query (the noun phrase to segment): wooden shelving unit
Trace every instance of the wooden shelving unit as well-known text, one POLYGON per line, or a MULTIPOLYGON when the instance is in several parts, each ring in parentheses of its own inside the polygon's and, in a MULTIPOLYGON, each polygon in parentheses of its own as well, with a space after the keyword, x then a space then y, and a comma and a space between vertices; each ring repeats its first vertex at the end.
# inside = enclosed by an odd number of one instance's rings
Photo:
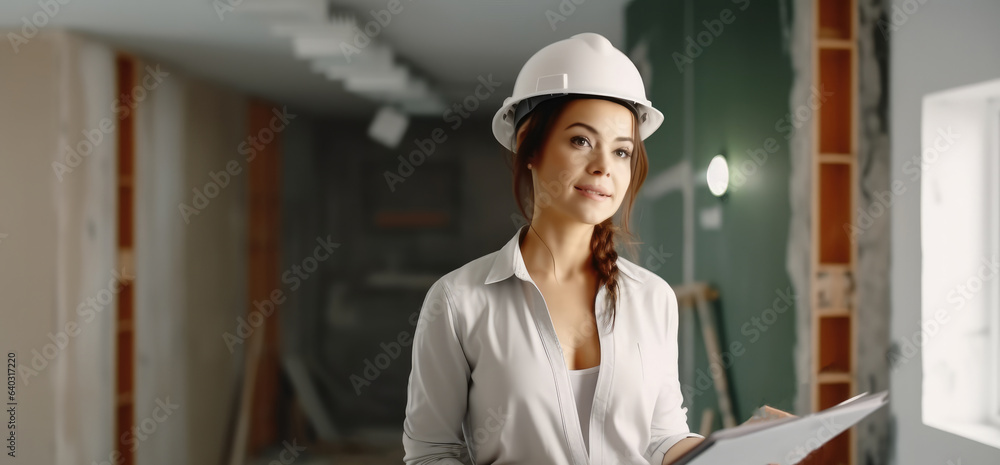
MULTIPOLYGON (((120 453, 120 465, 131 465, 135 463, 135 452, 121 438, 130 433, 135 423, 135 376, 134 265, 134 212, 135 188, 133 180, 135 175, 134 124, 132 113, 128 113, 126 117, 120 120, 117 135, 118 142, 116 159, 118 196, 117 201, 117 268, 123 278, 116 303, 115 350, 116 357, 115 372, 115 440, 111 450, 120 453)), ((119 94, 130 92, 136 83, 136 63, 130 56, 122 55, 116 59, 117 87, 119 94)))
MULTIPOLYGON (((854 0, 815 0, 815 30, 813 56, 813 86, 822 93, 829 93, 814 115, 812 212, 811 294, 813 357, 812 386, 813 412, 836 405, 856 394, 856 301, 855 296, 856 248, 846 226, 852 225, 857 173, 857 8, 854 0)), ((809 463, 835 465, 855 463, 856 445, 855 428, 851 428, 829 442, 810 457, 809 463)))

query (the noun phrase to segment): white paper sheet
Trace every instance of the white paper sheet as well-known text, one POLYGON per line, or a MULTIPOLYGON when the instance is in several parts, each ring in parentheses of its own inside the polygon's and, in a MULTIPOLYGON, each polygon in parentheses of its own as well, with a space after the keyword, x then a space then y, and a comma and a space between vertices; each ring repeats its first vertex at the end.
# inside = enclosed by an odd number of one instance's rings
POLYGON ((800 417, 786 418, 721 430, 711 434, 704 442, 674 463, 674 465, 712 465, 721 464, 762 465, 771 464, 790 465, 798 463, 811 452, 849 428, 874 411, 888 403, 888 390, 873 394, 865 393, 822 411, 800 417))

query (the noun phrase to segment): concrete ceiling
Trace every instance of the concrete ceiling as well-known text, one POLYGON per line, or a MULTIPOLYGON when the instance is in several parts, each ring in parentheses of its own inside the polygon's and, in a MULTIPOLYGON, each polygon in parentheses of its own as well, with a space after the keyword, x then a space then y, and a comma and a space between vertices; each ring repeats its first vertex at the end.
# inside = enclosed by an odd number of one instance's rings
MULTIPOLYGON (((323 115, 369 117, 377 107, 376 103, 343 90, 342 85, 311 71, 308 62, 294 58, 290 39, 272 35, 264 18, 245 10, 243 0, 216 0, 233 5, 233 11, 224 11, 220 19, 213 0, 67 0, 44 28, 63 27, 89 35, 146 58, 259 96, 323 115)), ((548 43, 585 31, 602 33, 621 49, 623 45, 624 0, 402 0, 402 8, 376 38, 395 50, 397 58, 429 81, 444 97, 448 104, 459 101, 474 90, 479 76, 492 76, 504 84, 488 103, 495 108, 510 91, 520 67, 531 54, 548 43), (551 23, 556 14, 565 20, 551 23)), ((21 29, 22 18, 30 18, 41 10, 38 0, 5 0, 0 3, 0 26, 21 29)), ((331 0, 332 11, 353 13, 361 25, 372 19, 369 11, 386 9, 389 0, 331 0)))

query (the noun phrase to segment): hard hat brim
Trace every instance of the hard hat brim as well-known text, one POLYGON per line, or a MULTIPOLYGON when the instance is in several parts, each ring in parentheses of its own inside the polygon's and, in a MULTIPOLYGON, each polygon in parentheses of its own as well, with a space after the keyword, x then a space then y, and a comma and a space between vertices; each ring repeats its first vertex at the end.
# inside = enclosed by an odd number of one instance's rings
POLYGON ((548 91, 529 94, 515 100, 508 96, 501 107, 495 114, 492 120, 492 128, 495 138, 506 148, 513 152, 517 151, 511 146, 515 128, 515 110, 520 102, 536 97, 551 95, 560 96, 569 95, 605 97, 634 103, 637 114, 640 138, 644 140, 657 130, 664 120, 664 115, 660 111, 653 107, 649 101, 639 102, 610 93, 592 92, 570 92, 554 93, 548 91))

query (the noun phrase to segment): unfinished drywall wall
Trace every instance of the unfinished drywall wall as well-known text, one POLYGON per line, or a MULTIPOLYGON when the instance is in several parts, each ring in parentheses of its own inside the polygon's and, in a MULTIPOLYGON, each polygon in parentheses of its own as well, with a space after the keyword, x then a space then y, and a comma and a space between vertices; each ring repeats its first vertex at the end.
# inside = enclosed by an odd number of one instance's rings
POLYGON ((4 323, 0 328, 3 353, 15 353, 18 372, 16 383, 16 457, 24 463, 81 463, 81 458, 98 460, 113 440, 113 381, 112 332, 116 297, 109 287, 116 269, 114 245, 115 210, 114 169, 115 139, 99 132, 100 122, 108 115, 114 90, 113 51, 99 44, 55 30, 44 30, 16 49, 4 46, 0 52, 0 74, 4 76, 0 92, 5 111, 0 114, 0 138, 3 154, 0 164, 0 263, 0 292, 4 297, 4 323))
POLYGON ((0 165, 0 261, 13 265, 0 268, 0 291, 5 296, 4 353, 13 352, 22 374, 17 378, 17 455, 29 463, 115 463, 115 451, 136 445, 139 463, 216 463, 221 455, 239 354, 230 353, 221 335, 236 328, 236 316, 246 313, 246 181, 237 174, 188 225, 179 208, 231 161, 244 159, 237 147, 247 136, 245 98, 220 86, 187 77, 157 62, 147 62, 138 67, 141 89, 130 90, 128 100, 116 93, 115 50, 93 40, 59 30, 46 30, 18 48, 0 50, 0 72, 4 77, 0 92, 5 105, 0 127, 3 155, 0 165), (114 438, 115 378, 114 314, 119 293, 114 276, 129 272, 136 274, 136 425, 148 431, 125 438, 114 438), (136 218, 137 242, 135 270, 123 270, 117 260, 116 122, 124 110, 137 116, 136 152, 138 161, 136 218))
MULTIPOLYGON (((858 0, 857 66, 858 76, 858 171, 855 197, 858 208, 866 212, 879 213, 885 192, 890 190, 890 166, 888 104, 888 39, 879 24, 886 18, 882 0, 858 0)), ((886 356, 889 346, 889 285, 890 235, 888 214, 868 215, 870 222, 855 211, 853 215, 857 224, 864 227, 853 238, 857 248, 855 287, 857 293, 856 352, 856 392, 879 392, 889 389, 889 364, 886 356)), ((855 463, 867 465, 886 464, 890 453, 889 408, 883 408, 866 418, 855 427, 857 441, 855 463)))
MULTIPOLYGON (((795 305, 796 322, 795 365, 796 386, 795 411, 801 414, 813 411, 812 380, 813 349, 812 329, 811 286, 813 241, 812 236, 812 193, 814 188, 813 169, 813 152, 814 124, 802 124, 791 133, 789 142, 791 170, 788 185, 791 210, 786 266, 796 293, 804 298, 797 299, 795 305)), ((809 99, 813 92, 814 69, 813 65, 815 0, 798 0, 794 2, 791 26, 788 37, 788 47, 794 72, 793 86, 790 93, 788 110, 790 114, 796 109, 808 107, 809 99)))
POLYGON ((191 382, 186 369, 187 346, 185 342, 187 320, 185 308, 188 280, 185 275, 186 258, 183 252, 188 236, 184 222, 179 220, 177 205, 187 199, 185 141, 187 137, 183 116, 188 110, 183 79, 172 72, 136 109, 135 121, 136 139, 136 245, 140 252, 136 255, 136 404, 138 413, 157 398, 168 397, 171 402, 180 406, 171 416, 170 421, 159 425, 157 434, 144 443, 136 455, 137 461, 144 462, 166 456, 171 449, 178 458, 187 456, 190 447, 185 430, 193 412, 187 397, 186 384, 191 382))
POLYGON ((136 107, 137 204, 136 209, 136 347, 136 414, 139 420, 149 415, 158 402, 168 401, 178 406, 139 447, 136 459, 143 464, 218 463, 228 445, 225 441, 225 430, 231 411, 237 367, 242 363, 242 344, 226 344, 223 333, 237 334, 237 318, 247 312, 247 157, 238 150, 247 136, 247 99, 238 93, 189 76, 167 64, 148 59, 142 63, 140 76, 157 74, 161 80, 136 107))
POLYGON ((113 411, 103 409, 114 402, 113 391, 107 388, 114 379, 114 358, 104 356, 114 351, 114 314, 117 298, 104 307, 102 298, 110 292, 113 296, 116 286, 110 284, 116 274, 124 274, 115 252, 117 196, 115 182, 117 141, 112 134, 98 135, 104 122, 110 121, 114 91, 114 51, 105 46, 70 34, 57 33, 53 36, 60 42, 60 63, 65 72, 59 72, 59 114, 63 130, 59 138, 60 146, 74 146, 82 154, 85 139, 95 146, 94 152, 72 172, 59 171, 62 175, 57 210, 64 226, 59 228, 59 287, 72 285, 62 277, 79 277, 86 288, 96 289, 97 312, 106 313, 88 325, 89 314, 81 313, 78 307, 85 297, 68 293, 66 300, 73 312, 59 312, 59 328, 76 320, 82 327, 76 350, 67 350, 57 383, 55 421, 58 434, 57 463, 73 463, 97 453, 99 458, 102 447, 113 434, 113 430, 92 432, 94 418, 100 419, 99 424, 112 425, 113 411), (69 188, 76 181, 83 190, 69 188), (79 173, 80 179, 71 179, 79 173))
MULTIPOLYGON (((1000 30, 995 26, 1000 14, 1000 3, 993 0, 944 0, 932 2, 919 2, 912 0, 886 1, 886 19, 878 26, 890 33, 890 64, 891 180, 903 182, 905 193, 896 197, 891 209, 891 338, 898 351, 905 341, 919 341, 922 318, 921 287, 921 180, 903 169, 921 160, 921 103, 925 95, 955 87, 1000 78, 1000 61, 996 54, 1000 41, 1000 30)), ((926 426, 922 422, 922 358, 918 350, 914 355, 894 364, 891 373, 890 407, 895 428, 891 462, 900 465, 919 464, 1000 463, 1000 450, 962 437, 926 426)))

